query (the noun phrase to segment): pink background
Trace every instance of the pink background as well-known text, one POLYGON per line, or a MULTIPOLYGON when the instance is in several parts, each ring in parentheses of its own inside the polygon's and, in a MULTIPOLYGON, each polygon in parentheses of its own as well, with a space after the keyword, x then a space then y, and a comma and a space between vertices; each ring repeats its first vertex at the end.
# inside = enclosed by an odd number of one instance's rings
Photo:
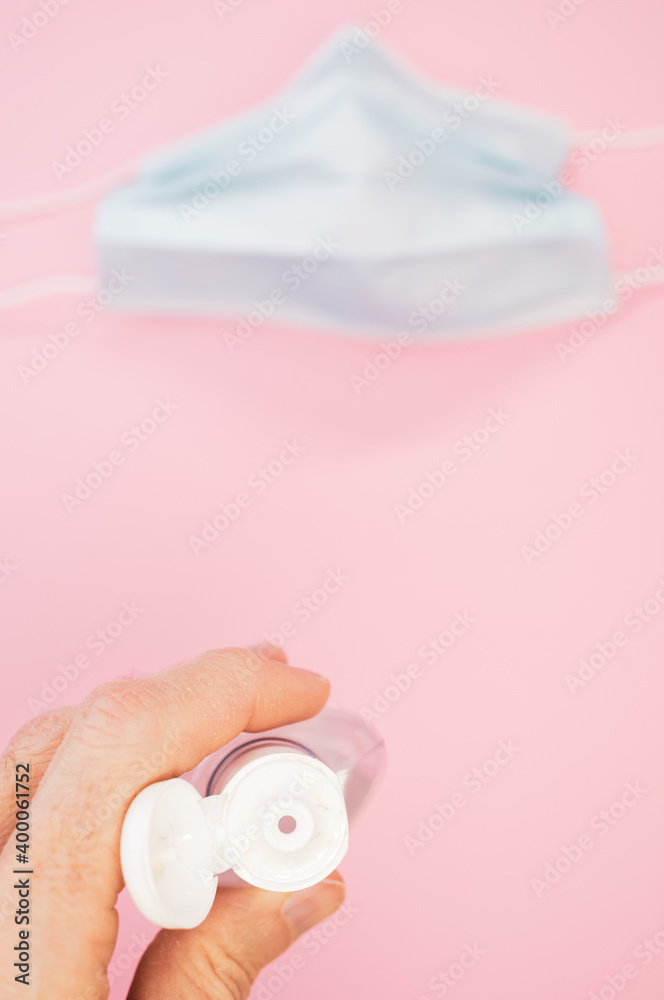
MULTIPOLYGON (((315 954, 298 942, 305 965, 277 995, 415 1000, 439 996, 426 984, 476 942, 485 953, 453 990, 459 1000, 583 1000, 630 962, 638 972, 622 992, 632 1000, 654 1000, 664 989, 664 949, 646 965, 634 949, 664 928, 662 653, 664 613, 653 617, 575 697, 564 678, 654 592, 664 572, 662 390, 664 291, 642 291, 566 364, 554 347, 570 331, 554 328, 486 343, 412 347, 361 396, 349 382, 378 347, 365 341, 267 325, 231 356, 220 336, 232 323, 101 316, 44 371, 24 386, 17 369, 73 314, 80 295, 59 295, 0 314, 3 508, 0 555, 17 567, 0 587, 3 640, 2 738, 30 716, 29 702, 129 600, 145 611, 55 702, 77 702, 97 683, 125 674, 151 672, 209 647, 254 642, 293 616, 292 607, 339 567, 350 579, 286 644, 293 662, 329 674, 337 704, 364 708, 413 662, 424 672, 377 721, 390 752, 390 769, 341 866, 356 915, 315 954), (292 437, 308 449, 209 549, 195 558, 187 539, 292 437), (177 402, 179 409, 88 501, 68 515, 60 497, 116 446, 123 431, 149 413, 159 395, 177 402), (498 405, 511 414, 508 422, 421 511, 400 525, 393 507, 498 405), (639 459, 532 567, 520 550, 626 447, 639 459), (412 857, 403 843, 503 740, 517 743, 521 751, 412 857), (478 619, 450 652, 428 667, 417 650, 447 626, 457 609, 478 619), (537 894, 531 882, 585 833, 594 845, 550 889, 537 894), (636 780, 648 791, 603 837, 590 824, 636 780)), ((154 148, 271 97, 324 39, 344 23, 370 18, 371 3, 247 0, 221 21, 210 4, 71 0, 36 37, 15 53, 5 39, 37 3, 7 3, 2 16, 2 91, 14 96, 3 123, 2 198, 4 202, 77 186, 154 148), (50 165, 155 63, 169 73, 166 81, 69 177, 58 183, 50 165)), ((588 0, 555 29, 545 21, 546 1, 410 0, 384 33, 385 40, 433 79, 471 87, 482 72, 501 80, 501 96, 521 100, 589 129, 617 114, 631 127, 664 123, 663 9, 653 3, 588 0)), ((578 189, 596 198, 607 222, 613 268, 637 267, 664 240, 663 149, 604 154, 579 179, 578 189)), ((54 216, 1 226, 2 288, 53 273, 93 274, 92 205, 54 216)), ((144 924, 122 897, 119 959, 144 924)), ((119 975, 112 997, 125 996, 131 973, 119 975)))

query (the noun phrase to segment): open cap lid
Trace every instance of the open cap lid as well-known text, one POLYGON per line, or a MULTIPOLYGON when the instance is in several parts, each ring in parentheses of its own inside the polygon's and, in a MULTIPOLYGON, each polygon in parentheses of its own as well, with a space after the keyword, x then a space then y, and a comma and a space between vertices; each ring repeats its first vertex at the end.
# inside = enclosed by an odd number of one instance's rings
POLYGON ((123 824, 121 839, 121 862, 124 879, 131 897, 138 909, 151 921, 165 928, 192 928, 201 923, 210 911, 215 897, 217 881, 213 874, 214 836, 201 807, 203 800, 198 791, 184 779, 174 778, 147 786, 136 797, 130 805, 123 824))
POLYGON ((216 875, 231 868, 244 880, 263 889, 286 892, 306 888, 330 875, 348 848, 348 822, 342 787, 336 774, 318 759, 298 753, 275 752, 256 756, 237 769, 220 793, 204 799, 190 783, 178 777, 143 788, 131 804, 125 818, 121 838, 121 863, 126 886, 137 908, 151 921, 167 928, 190 928, 202 923, 212 907, 217 886, 216 875))

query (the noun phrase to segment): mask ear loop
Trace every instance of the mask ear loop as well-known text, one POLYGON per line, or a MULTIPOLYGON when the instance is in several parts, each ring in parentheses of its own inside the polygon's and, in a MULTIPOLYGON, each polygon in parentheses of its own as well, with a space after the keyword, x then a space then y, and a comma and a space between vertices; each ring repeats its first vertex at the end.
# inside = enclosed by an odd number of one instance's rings
POLYGON ((620 272, 613 275, 613 290, 619 305, 621 295, 626 286, 635 293, 646 288, 660 287, 664 285, 664 266, 654 267, 643 265, 632 270, 620 272))
POLYGON ((29 302, 55 295, 88 295, 93 294, 97 291, 99 286, 95 277, 91 276, 72 274, 53 274, 34 279, 0 290, 0 311, 12 309, 29 302))
POLYGON ((129 182, 134 176, 139 159, 136 159, 130 163, 122 165, 78 186, 44 195, 4 203, 0 203, 0 223, 16 221, 53 214, 83 205, 96 199, 114 186, 129 182))
POLYGON ((621 272, 614 275, 614 286, 621 282, 630 286, 635 290, 644 287, 656 287, 664 284, 664 265, 652 270, 644 266, 630 271, 621 272), (647 276, 642 279, 639 275, 639 271, 648 271, 647 276))
MULTIPOLYGON (((664 144, 664 125, 658 125, 627 129, 619 134, 604 146, 607 150, 616 151, 654 148, 664 144)), ((572 132, 571 139, 574 147, 579 147, 590 144, 593 139, 601 138, 601 130, 581 129, 572 132)))
MULTIPOLYGON (((75 187, 46 195, 0 204, 0 222, 16 222, 49 215, 72 209, 96 200, 102 195, 116 186, 129 182, 135 174, 139 160, 137 159, 75 187)), ((12 309, 27 303, 55 295, 93 295, 98 289, 98 282, 94 276, 77 274, 52 274, 30 280, 8 288, 0 289, 0 311, 12 309)))
MULTIPOLYGON (((605 147, 607 151, 624 151, 655 148, 664 145, 664 125, 659 125, 629 129, 616 136, 605 147)), ((629 271, 619 272, 613 276, 613 284, 616 291, 620 285, 627 285, 636 291, 642 288, 664 286, 664 266, 653 268, 642 266, 629 271)), ((570 137, 575 148, 589 145, 593 139, 601 138, 601 130, 575 130, 570 137)))

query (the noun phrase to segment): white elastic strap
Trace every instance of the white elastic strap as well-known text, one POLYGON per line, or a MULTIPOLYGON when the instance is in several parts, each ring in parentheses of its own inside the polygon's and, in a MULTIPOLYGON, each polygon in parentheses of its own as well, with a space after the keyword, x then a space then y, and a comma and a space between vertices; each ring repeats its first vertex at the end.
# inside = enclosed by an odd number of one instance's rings
POLYGON ((98 281, 92 276, 69 274, 56 274, 30 280, 20 284, 0 290, 0 310, 10 309, 28 302, 58 294, 86 295, 94 293, 98 288, 98 281))
MULTIPOLYGON (((607 148, 614 150, 645 149, 659 146, 664 144, 664 125, 627 129, 607 142, 607 148)), ((572 132, 573 146, 578 147, 588 144, 594 139, 601 137, 601 129, 579 129, 572 132)))
POLYGON ((85 204, 95 199, 112 187, 130 180, 135 172, 137 159, 129 164, 125 164, 78 186, 49 194, 0 204, 0 222, 8 222, 47 215, 85 204))
POLYGON ((658 286, 664 284, 664 267, 655 268, 651 270, 645 267, 638 267, 631 271, 622 272, 614 275, 614 288, 619 281, 625 281, 633 287, 639 287, 658 286), (645 270, 649 270, 649 275, 645 278, 641 278, 640 274, 645 270))

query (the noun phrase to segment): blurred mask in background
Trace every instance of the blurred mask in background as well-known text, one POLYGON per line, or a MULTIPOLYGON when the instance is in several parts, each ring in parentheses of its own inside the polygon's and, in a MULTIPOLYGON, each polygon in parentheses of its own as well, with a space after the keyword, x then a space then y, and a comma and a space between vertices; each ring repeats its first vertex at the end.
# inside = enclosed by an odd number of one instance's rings
POLYGON ((424 337, 497 333, 572 319, 611 295, 604 228, 594 203, 567 190, 557 179, 570 149, 570 133, 565 123, 507 104, 496 97, 500 84, 490 76, 480 77, 472 93, 452 90, 418 79, 375 42, 358 51, 351 30, 332 40, 288 89, 267 105, 145 159, 136 181, 109 194, 98 209, 96 228, 102 286, 114 270, 126 268, 135 278, 115 303, 118 309, 146 312, 237 316, 246 326, 266 319, 379 336, 404 325, 424 337))
MULTIPOLYGON (((402 329, 422 340, 500 334, 568 321, 615 300, 617 285, 610 275, 604 226, 594 202, 569 190, 568 183, 604 150, 662 143, 663 128, 627 130, 619 121, 606 122, 601 131, 583 135, 589 147, 574 150, 580 139, 564 122, 500 100, 500 81, 481 75, 471 91, 457 91, 420 79, 358 29, 349 29, 332 39, 286 90, 264 106, 144 158, 132 171, 132 181, 109 192, 98 207, 95 228, 101 286, 112 290, 121 281, 122 294, 110 294, 110 307, 131 312, 235 317, 240 341, 266 320, 375 337, 402 329)), ((18 218, 70 206, 129 176, 126 167, 81 189, 0 207, 0 218, 18 218)), ((66 276, 41 283, 35 295, 70 289, 81 277, 66 276)), ((663 257, 656 255, 646 283, 661 281, 663 257)), ((9 304, 30 298, 30 288, 3 293, 9 304)))

